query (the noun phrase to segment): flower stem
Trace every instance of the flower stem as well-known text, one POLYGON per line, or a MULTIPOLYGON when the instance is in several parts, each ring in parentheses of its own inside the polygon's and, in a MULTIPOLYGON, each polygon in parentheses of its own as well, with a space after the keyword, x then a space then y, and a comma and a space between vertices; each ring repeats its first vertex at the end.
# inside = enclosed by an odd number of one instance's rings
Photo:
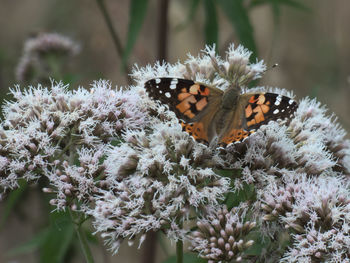
POLYGON ((79 239, 81 247, 83 253, 85 258, 85 262, 90 263, 94 263, 94 260, 90 249, 84 232, 81 227, 81 223, 76 222, 75 218, 74 217, 73 213, 69 208, 69 211, 72 221, 74 224, 75 230, 79 239))
POLYGON ((182 240, 178 240, 176 243, 176 258, 177 258, 176 262, 179 263, 183 263, 183 242, 182 240))
MULTIPOLYGON (((80 242, 81 248, 85 258, 85 262, 88 263, 94 263, 94 261, 90 248, 89 248, 85 234, 81 227, 85 220, 81 220, 81 218, 78 218, 72 210, 68 208, 68 210, 76 232, 80 242)), ((73 142, 75 128, 73 127, 71 134, 70 143, 69 141, 68 145, 71 144, 73 145, 69 148, 69 164, 72 165, 74 164, 75 156, 76 153, 75 148, 73 142)))
POLYGON ((169 0, 160 0, 158 1, 159 8, 159 12, 158 33, 158 57, 157 59, 162 62, 167 60, 167 56, 168 38, 168 16, 169 4, 169 0))
MULTIPOLYGON (((112 21, 105 4, 104 0, 96 0, 96 1, 101 12, 103 16, 108 29, 111 36, 117 52, 120 58, 124 57, 123 56, 124 49, 122 45, 121 41, 113 25, 112 21)), ((130 70, 128 66, 126 64, 122 63, 123 70, 126 74, 128 84, 132 83, 131 82, 131 79, 129 75, 130 74, 130 70)))

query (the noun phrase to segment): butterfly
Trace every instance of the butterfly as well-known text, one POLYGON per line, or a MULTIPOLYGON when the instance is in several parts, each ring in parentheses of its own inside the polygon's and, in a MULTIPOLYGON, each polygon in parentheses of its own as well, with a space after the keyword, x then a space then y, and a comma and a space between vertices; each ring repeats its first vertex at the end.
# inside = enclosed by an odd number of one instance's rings
POLYGON ((225 147, 242 141, 257 130, 261 126, 272 120, 292 118, 297 108, 297 103, 292 99, 288 97, 273 93, 250 93, 240 94, 239 86, 228 88, 225 92, 218 88, 187 79, 173 78, 157 78, 146 81, 145 88, 150 97, 164 104, 168 105, 170 110, 174 112, 182 125, 182 129, 191 135, 197 141, 208 145, 216 139, 219 146, 225 147))

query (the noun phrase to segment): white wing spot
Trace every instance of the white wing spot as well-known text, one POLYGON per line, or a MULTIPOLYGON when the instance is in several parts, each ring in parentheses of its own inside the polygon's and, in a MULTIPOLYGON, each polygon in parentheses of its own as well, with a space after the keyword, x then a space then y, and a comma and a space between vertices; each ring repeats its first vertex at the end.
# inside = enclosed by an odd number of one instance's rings
POLYGON ((171 85, 175 85, 178 84, 178 79, 172 79, 171 84, 171 85))
POLYGON ((159 90, 159 93, 162 94, 164 92, 161 90, 159 90))
POLYGON ((290 105, 294 103, 294 100, 290 99, 289 102, 290 105))
POLYGON ((285 110, 286 109, 282 109, 281 112, 284 112, 285 110))
POLYGON ((171 84, 170 87, 170 89, 176 89, 176 84, 171 84))
POLYGON ((162 79, 158 78, 155 80, 156 84, 158 84, 162 81, 160 80, 162 79))
POLYGON ((273 112, 273 114, 278 114, 279 112, 278 108, 277 110, 276 108, 273 112))
POLYGON ((282 101, 282 96, 280 95, 279 94, 276 98, 275 105, 278 105, 276 106, 280 105, 281 99, 282 101))
POLYGON ((171 94, 168 92, 166 92, 165 95, 168 99, 169 98, 171 97, 171 94))
POLYGON ((156 88, 159 89, 159 85, 156 85, 156 88))

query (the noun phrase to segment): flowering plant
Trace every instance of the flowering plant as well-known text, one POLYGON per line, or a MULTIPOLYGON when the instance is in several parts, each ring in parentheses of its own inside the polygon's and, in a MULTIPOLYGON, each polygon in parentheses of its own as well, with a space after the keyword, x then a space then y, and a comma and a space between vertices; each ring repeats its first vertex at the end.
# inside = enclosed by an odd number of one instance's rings
MULTIPOLYGON (((0 184, 2 195, 17 187, 19 178, 35 183, 41 175, 48 179, 49 185, 43 191, 55 194, 50 203, 58 210, 68 209, 92 218, 93 227, 106 241, 112 252, 116 253, 124 240, 141 245, 150 230, 162 233, 177 243, 178 262, 181 262, 184 241, 188 249, 209 262, 350 262, 349 246, 350 196, 348 177, 350 173, 350 141, 345 139, 346 132, 337 124, 335 116, 326 116, 326 109, 316 101, 306 98, 299 101, 299 107, 289 122, 269 122, 243 141, 223 149, 212 145, 208 146, 194 141, 190 135, 182 130, 176 117, 167 106, 149 98, 143 85, 148 79, 166 77, 192 79, 224 90, 234 82, 240 86, 242 95, 247 92, 249 82, 262 76, 266 69, 262 61, 249 63, 251 52, 241 46, 230 45, 226 58, 220 58, 212 47, 208 47, 197 57, 190 56, 184 63, 170 64, 166 63, 142 68, 135 66, 132 76, 136 84, 125 89, 113 89, 108 81, 95 81, 90 91, 83 88, 70 92, 62 83, 52 83, 51 89, 38 86, 22 91, 18 88, 12 90, 14 100, 4 105, 4 118, 0 126, 1 144, 1 171, 0 184)), ((292 92, 265 87, 256 87, 248 90, 258 92, 272 92, 293 97, 292 92)), ((92 262, 92 258, 88 256, 87 261, 92 262)))

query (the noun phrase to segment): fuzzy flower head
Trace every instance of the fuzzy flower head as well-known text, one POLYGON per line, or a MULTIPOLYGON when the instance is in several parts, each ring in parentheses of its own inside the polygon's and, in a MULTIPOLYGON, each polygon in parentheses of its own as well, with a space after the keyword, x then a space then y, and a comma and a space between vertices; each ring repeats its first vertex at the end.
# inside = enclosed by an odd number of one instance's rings
POLYGON ((158 63, 153 67, 149 66, 142 68, 135 67, 132 75, 141 86, 148 80, 154 78, 166 77, 183 78, 202 82, 207 84, 214 85, 220 88, 225 89, 231 86, 245 87, 250 81, 261 77, 262 74, 266 71, 266 67, 262 60, 255 63, 250 63, 249 59, 252 53, 239 44, 238 48, 231 44, 226 54, 227 56, 225 60, 216 54, 215 46, 206 46, 201 55, 195 57, 190 54, 188 55, 188 59, 183 63, 177 63, 173 65, 166 63, 162 65, 158 63))
POLYGON ((159 123, 153 125, 154 130, 150 133, 143 131, 127 131, 124 136, 126 142, 110 149, 105 163, 107 174, 104 185, 109 186, 96 197, 96 205, 94 209, 88 208, 88 213, 92 215, 95 220, 94 224, 97 230, 105 236, 110 244, 119 244, 121 239, 127 239, 142 235, 149 230, 163 230, 173 239, 183 239, 186 232, 179 227, 196 211, 202 210, 208 205, 217 205, 229 188, 229 180, 217 175, 211 167, 211 163, 215 163, 209 150, 203 145, 196 144, 187 135, 183 133, 177 123, 169 124, 159 123))
POLYGON ((60 60, 76 55, 80 52, 80 46, 68 37, 55 33, 39 33, 37 36, 30 38, 24 43, 23 54, 18 65, 17 66, 15 74, 18 81, 23 82, 29 82, 33 80, 47 80, 51 77, 53 77, 53 73, 51 67, 54 62, 58 66, 60 60))
POLYGON ((245 215, 247 211, 247 207, 243 203, 240 207, 234 208, 229 212, 226 206, 218 208, 217 207, 210 209, 211 211, 201 220, 197 222, 198 230, 192 233, 190 238, 192 246, 191 250, 198 252, 201 257, 208 260, 209 263, 216 262, 231 262, 229 261, 239 262, 243 260, 244 256, 244 251, 252 245, 253 245, 254 241, 249 239, 247 236, 252 229, 256 226, 256 222, 251 222, 247 220, 244 221, 245 215))
POLYGON ((350 227, 349 223, 350 217, 350 199, 349 182, 337 177, 319 177, 309 178, 305 175, 299 176, 284 178, 284 185, 279 187, 273 187, 270 191, 265 193, 263 201, 262 208, 265 213, 264 220, 277 222, 293 232, 293 243, 290 249, 285 255, 283 262, 310 262, 312 258, 325 259, 332 259, 332 262, 342 262, 350 257, 348 250, 350 239, 348 238, 350 227))
MULTIPOLYGON (((103 167, 100 161, 106 150, 106 145, 119 136, 123 129, 140 129, 146 121, 145 108, 139 103, 139 99, 135 93, 128 91, 123 91, 111 88, 111 84, 106 81, 98 81, 94 83, 91 91, 81 88, 71 92, 61 83, 53 83, 51 89, 45 88, 40 86, 31 88, 22 92, 17 88, 11 91, 15 100, 7 102, 3 108, 4 119, 1 128, 1 155, 2 175, 0 179, 0 184, 2 191, 16 187, 18 179, 23 178, 29 181, 35 180, 41 175, 47 176, 57 192, 57 198, 54 204, 61 208, 65 206, 67 197, 76 197, 80 200, 85 200, 95 189, 94 178, 103 175, 103 167), (79 167, 75 165, 75 160, 79 163, 79 167)), ((47 192, 53 192, 47 188, 47 192)))

